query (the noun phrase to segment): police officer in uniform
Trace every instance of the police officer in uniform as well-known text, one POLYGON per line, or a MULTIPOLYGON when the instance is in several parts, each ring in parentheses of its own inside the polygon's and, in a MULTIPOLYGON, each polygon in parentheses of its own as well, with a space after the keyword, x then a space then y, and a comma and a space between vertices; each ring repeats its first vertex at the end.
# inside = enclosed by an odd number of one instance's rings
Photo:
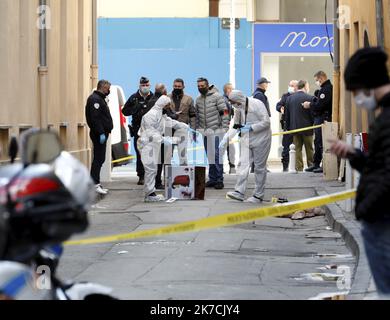
POLYGON ((113 129, 113 122, 108 105, 107 104, 106 99, 110 93, 111 84, 105 80, 100 80, 97 86, 97 90, 88 98, 86 105, 85 111, 87 123, 90 129, 90 135, 93 145, 93 160, 91 168, 91 176, 95 183, 96 187, 96 192, 103 195, 107 195, 108 190, 103 188, 100 183, 100 171, 105 161, 107 141, 110 133, 113 129))
MULTIPOLYGON (((333 91, 333 86, 331 82, 328 78, 325 72, 319 71, 314 75, 316 83, 320 88, 317 94, 315 99, 311 102, 304 102, 304 109, 311 109, 313 114, 314 120, 314 125, 322 125, 325 121, 329 122, 332 121, 332 113, 333 91)), ((322 128, 317 128, 319 129, 315 129, 315 139, 314 143, 315 147, 314 162, 313 166, 304 170, 307 172, 322 173, 324 168, 321 168, 321 164, 323 157, 323 149, 322 132, 322 128)))
POLYGON ((138 185, 144 185, 144 180, 145 172, 144 167, 141 160, 141 156, 137 144, 139 138, 138 133, 141 126, 141 122, 144 115, 149 112, 152 107, 148 104, 153 97, 153 93, 151 91, 151 87, 149 79, 145 77, 141 77, 139 85, 139 90, 129 98, 122 110, 123 116, 132 116, 132 123, 130 127, 130 131, 133 138, 134 136, 134 147, 136 152, 137 160, 136 168, 137 174, 139 178, 138 185))

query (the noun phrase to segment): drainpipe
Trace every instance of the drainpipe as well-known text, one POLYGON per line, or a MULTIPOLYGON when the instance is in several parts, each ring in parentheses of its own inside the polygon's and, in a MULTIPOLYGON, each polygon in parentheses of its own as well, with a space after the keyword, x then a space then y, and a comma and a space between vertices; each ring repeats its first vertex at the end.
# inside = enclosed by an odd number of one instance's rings
POLYGON ((340 119, 339 115, 340 109, 340 87, 341 83, 340 68, 340 32, 338 22, 338 16, 339 0, 334 0, 334 15, 333 19, 334 35, 334 80, 333 103, 333 111, 332 113, 333 117, 332 122, 339 123, 340 119))
POLYGON ((231 0, 231 6, 230 27, 230 83, 232 84, 233 88, 236 88, 236 39, 235 18, 235 0, 231 0))
POLYGON ((381 0, 376 0, 376 14, 377 34, 377 45, 383 48, 384 46, 384 29, 383 10, 383 1, 381 0))
POLYGON ((97 26, 97 1, 99 0, 92 0, 92 54, 91 75, 91 87, 90 89, 96 88, 98 80, 98 51, 97 47, 98 47, 97 26))
POLYGON ((40 96, 40 115, 39 124, 41 129, 45 129, 48 128, 48 95, 47 86, 48 80, 47 51, 47 31, 46 18, 49 18, 49 12, 46 12, 47 8, 46 0, 40 0, 39 3, 40 8, 39 12, 41 16, 40 17, 39 46, 40 56, 39 54, 40 63, 38 69, 39 78, 40 96))

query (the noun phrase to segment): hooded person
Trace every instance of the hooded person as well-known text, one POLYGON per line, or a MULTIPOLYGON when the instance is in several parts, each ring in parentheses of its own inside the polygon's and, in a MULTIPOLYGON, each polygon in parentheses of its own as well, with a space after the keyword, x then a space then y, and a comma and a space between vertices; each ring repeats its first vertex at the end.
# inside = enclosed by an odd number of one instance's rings
POLYGON ((145 197, 145 202, 155 202, 164 201, 165 199, 161 196, 156 195, 155 182, 160 156, 161 146, 162 142, 166 145, 173 145, 172 137, 164 137, 165 128, 169 127, 176 130, 180 129, 193 130, 187 125, 167 117, 165 110, 170 107, 171 101, 169 97, 165 95, 162 95, 151 109, 142 119, 141 126, 138 132, 139 138, 138 143, 138 147, 141 152, 141 157, 143 165, 145 169, 145 183, 144 187, 145 197))
POLYGON ((239 201, 244 201, 248 178, 251 169, 252 163, 254 163, 255 175, 255 190, 253 196, 247 200, 247 202, 256 203, 260 203, 263 201, 267 170, 266 166, 270 151, 272 138, 270 120, 267 110, 262 102, 254 98, 246 97, 241 91, 235 90, 229 95, 229 99, 235 109, 234 122, 234 130, 229 130, 221 143, 220 148, 225 148, 230 139, 238 132, 240 133, 240 159, 238 164, 237 173, 238 177, 234 192, 227 193, 228 198, 239 201))
POLYGON ((366 153, 352 147, 341 141, 333 141, 331 151, 338 156, 349 160, 352 167, 361 173, 355 204, 355 210, 356 218, 363 224, 362 233, 368 260, 379 294, 389 299, 390 295, 390 213, 389 205, 390 189, 390 80, 387 65, 388 55, 380 48, 365 48, 357 51, 350 59, 346 67, 344 77, 347 90, 352 92, 357 106, 373 113, 377 109, 382 109, 377 113, 377 117, 370 127, 368 138, 368 152, 366 153))

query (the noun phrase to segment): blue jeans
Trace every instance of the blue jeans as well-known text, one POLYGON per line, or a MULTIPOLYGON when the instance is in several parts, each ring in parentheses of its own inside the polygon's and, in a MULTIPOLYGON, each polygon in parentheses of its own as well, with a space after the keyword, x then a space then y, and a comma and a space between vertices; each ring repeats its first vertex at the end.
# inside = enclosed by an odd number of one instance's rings
POLYGON ((386 217, 372 224, 371 223, 363 222, 363 228, 362 233, 366 252, 371 270, 379 293, 385 295, 390 295, 390 217, 386 217))
POLYGON ((204 144, 205 150, 209 160, 209 181, 213 183, 223 183, 224 179, 223 172, 223 161, 224 160, 220 159, 219 144, 221 140, 219 136, 214 135, 210 136, 204 136, 204 144), (207 139, 211 139, 209 147, 207 139), (212 152, 214 154, 214 158, 213 156, 212 152), (211 148, 211 150, 208 149, 211 148))

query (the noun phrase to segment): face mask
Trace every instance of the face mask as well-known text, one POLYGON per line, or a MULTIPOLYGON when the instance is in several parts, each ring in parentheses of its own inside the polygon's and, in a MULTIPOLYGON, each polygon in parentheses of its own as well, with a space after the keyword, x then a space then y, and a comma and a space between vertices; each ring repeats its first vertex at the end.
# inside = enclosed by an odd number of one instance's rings
POLYGON ((184 90, 182 89, 174 89, 173 92, 174 95, 179 96, 183 94, 184 90))
POLYGON ((288 87, 288 93, 293 94, 291 93, 295 93, 295 91, 294 87, 288 87))
POLYGON ((377 102, 375 96, 374 90, 371 90, 369 96, 365 95, 363 91, 360 91, 359 94, 354 97, 356 105, 361 108, 363 108, 371 111, 376 109, 377 105, 377 102))
POLYGON ((321 85, 320 81, 316 81, 315 84, 320 87, 321 87, 321 85))
POLYGON ((206 95, 208 92, 208 88, 201 88, 197 90, 199 90, 199 91, 202 95, 206 95))
POLYGON ((150 88, 146 87, 142 87, 141 90, 142 94, 146 95, 150 93, 150 88))

